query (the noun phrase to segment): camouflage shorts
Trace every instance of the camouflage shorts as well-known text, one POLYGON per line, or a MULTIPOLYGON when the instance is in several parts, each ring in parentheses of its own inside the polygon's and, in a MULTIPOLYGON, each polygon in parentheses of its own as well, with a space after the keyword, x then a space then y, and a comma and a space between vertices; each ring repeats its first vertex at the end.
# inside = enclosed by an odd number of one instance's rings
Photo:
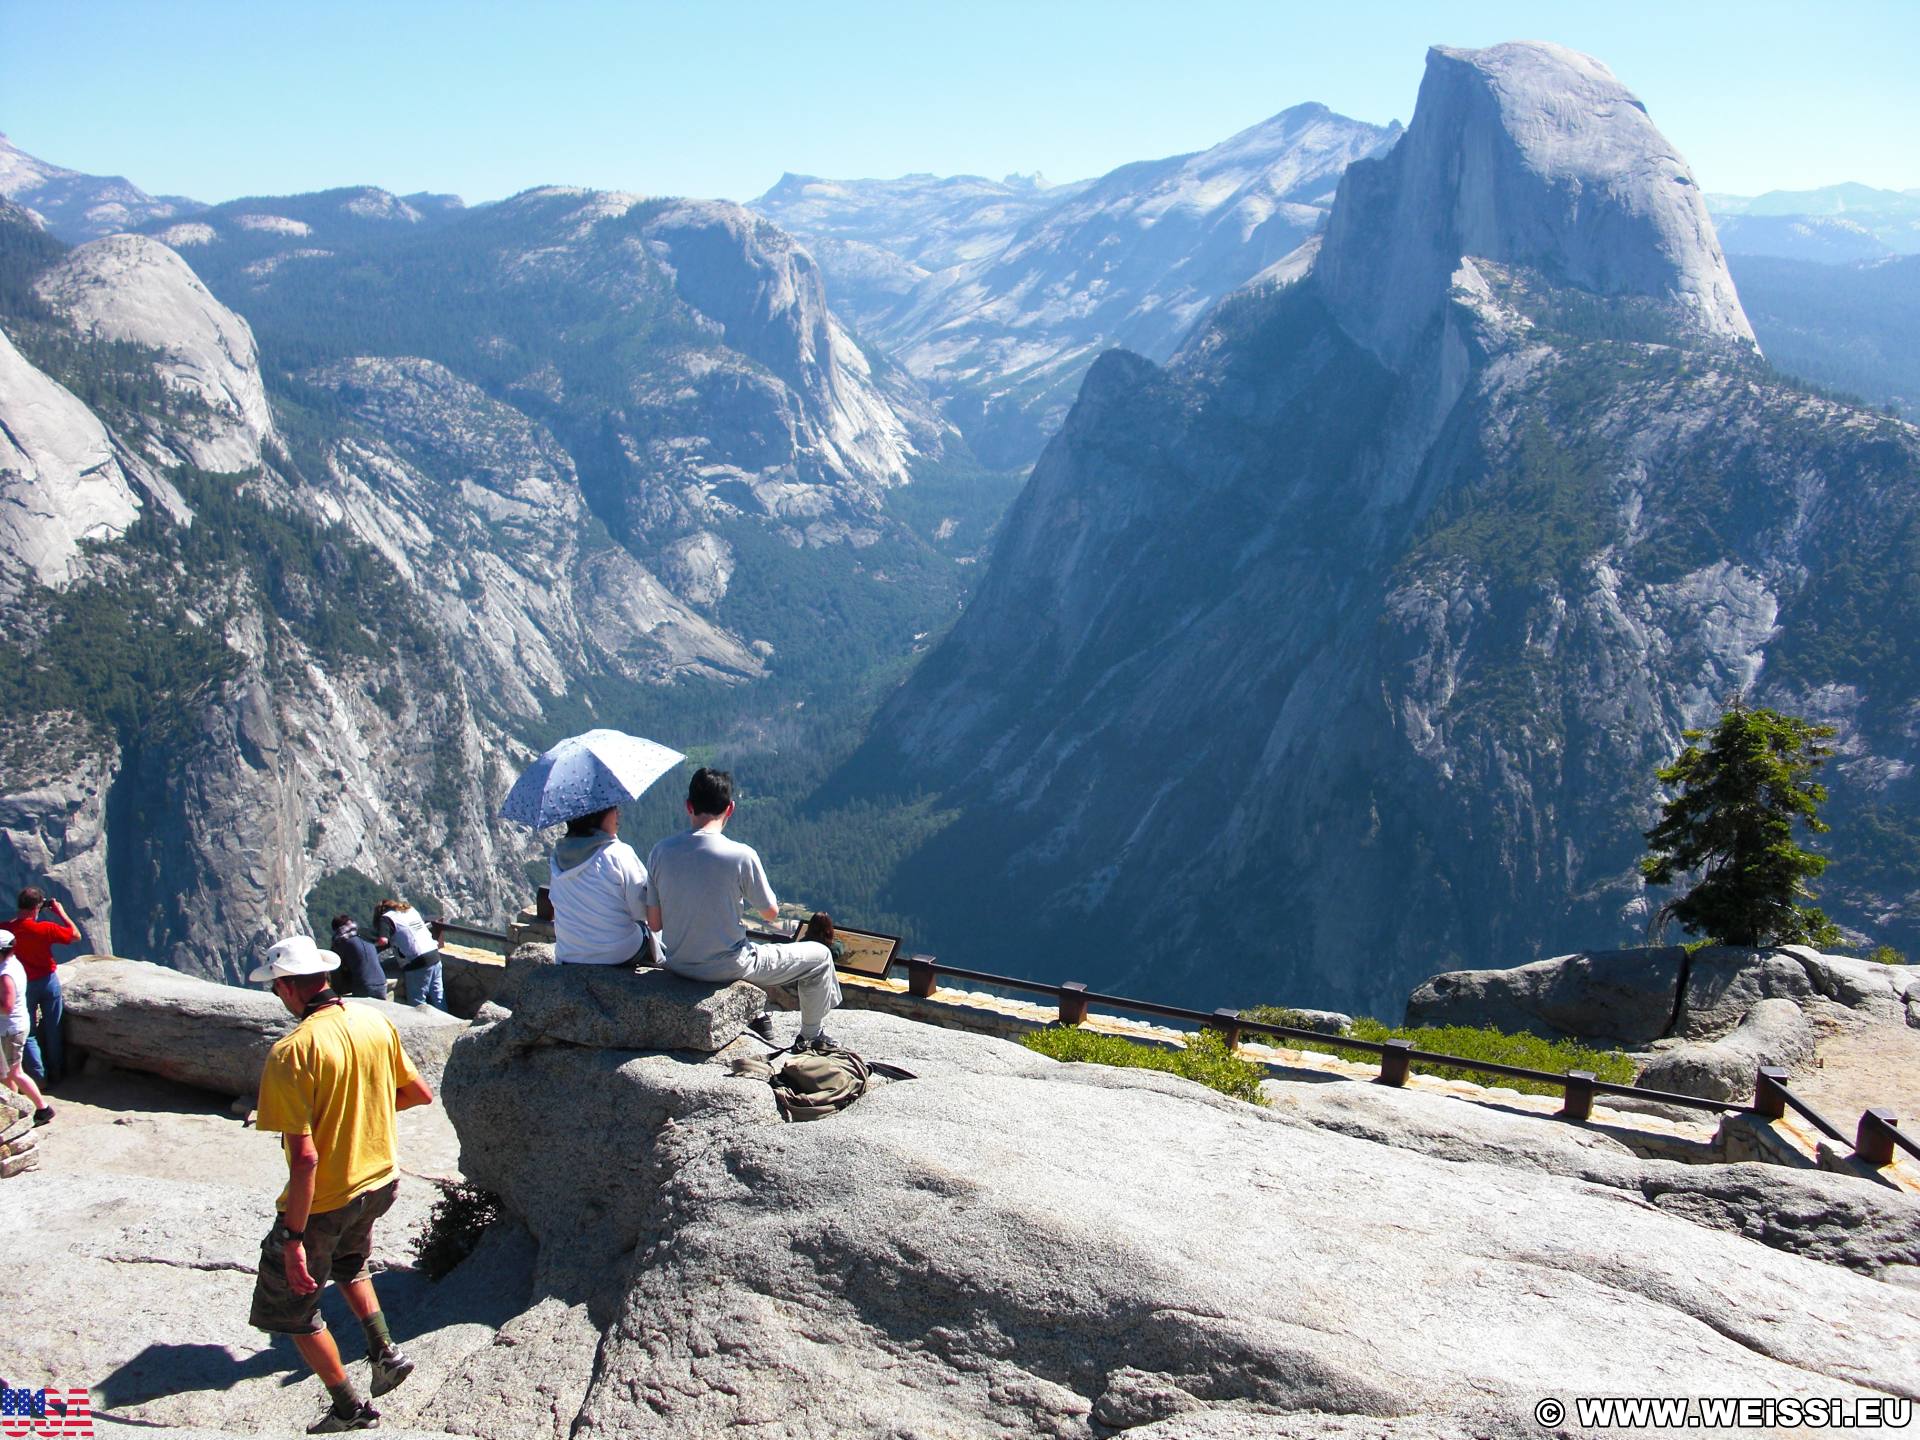
POLYGON ((392 1206, 397 1190, 398 1178, 359 1196, 337 1209, 310 1215, 305 1228, 304 1249, 309 1272, 319 1284, 313 1293, 303 1296, 294 1294, 286 1278, 278 1220, 263 1242, 249 1323, 257 1329, 277 1334, 316 1334, 327 1328, 318 1308, 327 1280, 342 1285, 367 1277, 373 1225, 392 1206))

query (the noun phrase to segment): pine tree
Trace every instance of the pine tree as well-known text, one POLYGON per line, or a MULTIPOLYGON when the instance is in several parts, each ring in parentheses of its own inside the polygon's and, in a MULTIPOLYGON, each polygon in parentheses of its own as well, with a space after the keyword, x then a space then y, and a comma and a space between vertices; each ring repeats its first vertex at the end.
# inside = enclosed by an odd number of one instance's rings
POLYGON ((1793 832, 1796 819, 1816 834, 1828 831, 1816 814, 1828 793, 1812 776, 1832 750, 1820 743, 1835 734, 1834 726, 1815 724, 1762 707, 1749 708, 1736 694, 1713 729, 1684 731, 1687 746, 1672 764, 1657 771, 1658 780, 1680 792, 1665 804, 1660 822, 1645 834, 1650 852, 1639 864, 1648 883, 1665 886, 1690 873, 1701 876, 1687 893, 1662 908, 1660 919, 1677 918, 1687 931, 1743 946, 1795 943, 1826 945, 1838 940, 1838 931, 1822 912, 1802 902, 1815 898, 1807 883, 1826 869, 1827 859, 1797 846, 1793 832))

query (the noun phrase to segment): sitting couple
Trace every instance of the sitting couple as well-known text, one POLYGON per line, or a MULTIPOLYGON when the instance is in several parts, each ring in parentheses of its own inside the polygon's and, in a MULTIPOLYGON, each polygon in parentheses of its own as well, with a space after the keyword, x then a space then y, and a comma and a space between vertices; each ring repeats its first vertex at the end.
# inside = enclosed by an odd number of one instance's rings
POLYGON ((557 962, 629 966, 645 963, 650 939, 660 947, 660 964, 671 973, 706 982, 748 981, 766 990, 789 985, 798 991, 801 1020, 796 1050, 833 1045, 822 1029, 826 1014, 840 1001, 841 993, 828 944, 808 940, 786 943, 753 943, 746 938, 742 905, 770 922, 777 918, 777 903, 758 853, 721 833, 734 811, 730 773, 702 768, 693 775, 685 804, 692 828, 657 844, 643 865, 634 849, 617 838, 618 806, 570 820, 551 858, 550 896, 553 904, 557 962))

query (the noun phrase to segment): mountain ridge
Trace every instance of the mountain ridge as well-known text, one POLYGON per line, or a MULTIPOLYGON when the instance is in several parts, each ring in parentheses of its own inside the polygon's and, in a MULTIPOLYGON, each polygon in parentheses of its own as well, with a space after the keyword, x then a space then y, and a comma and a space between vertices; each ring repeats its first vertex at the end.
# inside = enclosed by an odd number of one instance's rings
POLYGON ((991 466, 1025 468, 1064 415, 1083 374, 1101 349, 1119 344, 1165 359, 1196 320, 1221 296, 1291 250, 1322 222, 1326 194, 1350 159, 1393 145, 1400 130, 1364 125, 1311 102, 1292 107, 1205 150, 1124 165, 1105 176, 1041 192, 952 180, 912 187, 916 198, 946 188, 971 200, 984 190, 994 203, 970 215, 960 239, 929 244, 918 198, 891 226, 887 187, 868 185, 836 209, 835 182, 815 182, 797 195, 776 188, 753 203, 818 248, 833 283, 850 282, 858 327, 897 353, 906 369, 932 388, 976 452, 991 466))
MULTIPOLYGON (((1656 798, 1652 770, 1739 687, 1840 724, 1834 817, 1897 833, 1915 826, 1912 743, 1901 718, 1920 693, 1920 675, 1879 659, 1895 615, 1920 614, 1920 575, 1897 555, 1920 510, 1920 431, 1799 392, 1762 367, 1695 189, 1674 183, 1672 151, 1604 68, 1554 47, 1434 52, 1413 123, 1392 152, 1348 168, 1324 242, 1288 272, 1228 298, 1166 368, 1120 352, 1102 357, 1010 515, 989 571, 956 627, 877 718, 869 748, 840 778, 852 793, 918 792, 959 818, 895 870, 888 903, 928 917, 927 945, 983 965, 967 916, 987 894, 1008 918, 994 941, 1048 957, 1047 976, 1130 990, 1366 1010, 1461 955, 1494 964, 1637 936, 1652 910, 1632 865, 1656 798), (1598 102, 1599 137, 1537 133, 1574 159, 1558 173, 1473 127, 1535 118, 1524 102, 1564 68, 1567 87, 1598 102), (1361 222, 1373 212, 1445 217, 1449 181, 1508 194, 1510 233, 1398 229, 1398 259, 1361 222), (1596 268, 1585 238, 1612 225, 1645 248, 1596 268), (1120 904, 1152 927, 1117 950, 1110 916, 1120 904), (1850 598, 1870 570, 1880 615, 1862 613, 1850 598), (1361 305, 1403 286, 1401 309, 1361 305)), ((1907 946, 1920 876, 1880 861, 1847 886, 1840 856, 1830 911, 1907 946)))

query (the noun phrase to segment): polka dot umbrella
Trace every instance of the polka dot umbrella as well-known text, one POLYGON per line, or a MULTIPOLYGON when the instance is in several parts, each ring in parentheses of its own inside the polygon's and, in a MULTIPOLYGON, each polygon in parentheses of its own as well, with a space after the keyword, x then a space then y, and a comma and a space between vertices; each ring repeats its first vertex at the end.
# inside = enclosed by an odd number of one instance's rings
POLYGON ((596 729, 560 742, 540 757, 514 784, 500 812, 503 818, 542 828, 633 800, 686 757, 653 741, 609 729, 596 729))

